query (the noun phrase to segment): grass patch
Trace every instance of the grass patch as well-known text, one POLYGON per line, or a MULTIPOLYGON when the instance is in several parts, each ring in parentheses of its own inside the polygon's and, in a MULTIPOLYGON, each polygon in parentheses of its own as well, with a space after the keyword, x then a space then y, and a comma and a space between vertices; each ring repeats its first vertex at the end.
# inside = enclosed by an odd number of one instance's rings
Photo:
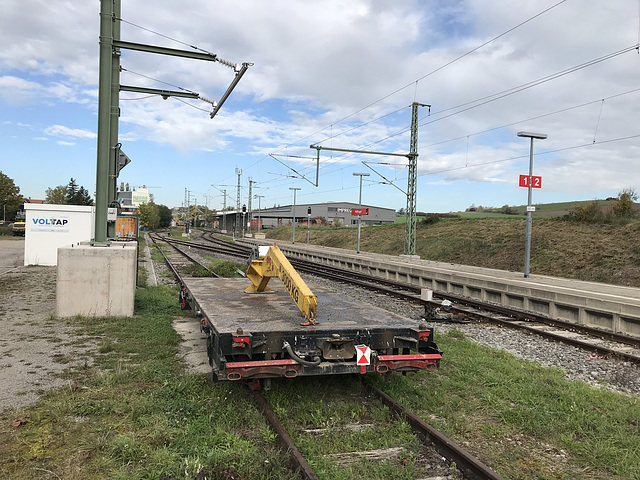
POLYGON ((72 322, 79 333, 95 339, 98 346, 92 366, 66 372, 69 386, 46 392, 37 404, 23 412, 4 411, 0 423, 0 477, 13 479, 50 478, 76 479, 229 478, 255 479, 260 478, 284 479, 295 478, 283 461, 284 456, 273 442, 262 440, 266 425, 242 383, 212 384, 208 376, 185 375, 182 361, 176 356, 179 337, 171 326, 173 317, 181 314, 176 299, 176 290, 165 287, 152 287, 136 293, 136 316, 132 318, 76 319, 72 322), (16 418, 29 418, 20 428, 9 427, 16 418))
POLYGON ((213 257, 207 256, 206 258, 210 263, 208 266, 213 272, 222 277, 239 278, 242 276, 237 272, 239 271, 246 272, 248 265, 230 261, 226 260, 217 259, 213 257))
POLYGON ((193 277, 212 277, 211 272, 202 266, 198 264, 191 264, 183 267, 183 274, 193 277))
POLYGON ((445 353, 440 370, 434 373, 422 373, 409 377, 395 376, 390 383, 375 382, 399 401, 460 443, 504 476, 511 479, 552 478, 640 478, 640 400, 636 398, 592 388, 580 381, 566 381, 562 371, 519 360, 507 353, 486 348, 465 339, 455 330, 451 335, 438 336, 438 343, 445 353), (478 445, 488 444, 489 448, 478 450, 478 445), (549 445, 546 453, 540 445, 549 445))

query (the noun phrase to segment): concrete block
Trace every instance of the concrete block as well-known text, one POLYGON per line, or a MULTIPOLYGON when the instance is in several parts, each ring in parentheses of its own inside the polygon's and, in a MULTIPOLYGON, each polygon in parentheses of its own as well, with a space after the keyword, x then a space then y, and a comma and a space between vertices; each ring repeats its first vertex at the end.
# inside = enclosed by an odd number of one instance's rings
POLYGON ((58 266, 56 290, 56 316, 61 317, 80 315, 91 317, 129 317, 134 315, 134 302, 137 274, 137 242, 128 242, 124 243, 114 243, 109 246, 92 246, 87 244, 59 247, 57 262, 58 266))

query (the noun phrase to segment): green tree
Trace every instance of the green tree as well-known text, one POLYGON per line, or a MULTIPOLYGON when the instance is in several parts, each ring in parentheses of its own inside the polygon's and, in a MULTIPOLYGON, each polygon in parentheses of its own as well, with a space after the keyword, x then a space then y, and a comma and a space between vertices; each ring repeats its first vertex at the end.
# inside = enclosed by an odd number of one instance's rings
POLYGON ((61 185, 54 188, 47 188, 44 203, 49 204, 66 204, 67 186, 61 185))
POLYGON ((94 204, 93 200, 88 191, 82 186, 81 186, 76 197, 76 203, 74 204, 80 205, 84 205, 89 206, 94 204))
POLYGON ((2 208, 3 216, 3 221, 5 214, 7 219, 14 219, 17 212, 24 200, 22 195, 20 195, 20 188, 14 184, 14 180, 9 177, 0 171, 0 208, 2 208))
POLYGON ((147 230, 155 230, 159 228, 160 222, 160 216, 158 206, 152 202, 148 202, 140 205, 136 211, 135 215, 139 216, 139 222, 140 226, 146 227, 147 230))
POLYGON ((66 187, 65 204, 74 204, 73 202, 78 192, 78 187, 74 178, 71 178, 67 186, 66 187))
POLYGON ((171 209, 164 205, 157 205, 159 217, 159 228, 167 228, 171 225, 172 219, 172 214, 171 209))
POLYGON ((65 203, 71 205, 93 205, 93 200, 86 189, 82 186, 78 186, 74 178, 71 178, 69 183, 66 187, 65 203))
POLYGON ((638 198, 638 194, 631 188, 626 188, 618 193, 618 197, 611 201, 612 212, 615 217, 622 218, 630 218, 635 215, 634 204, 638 198))

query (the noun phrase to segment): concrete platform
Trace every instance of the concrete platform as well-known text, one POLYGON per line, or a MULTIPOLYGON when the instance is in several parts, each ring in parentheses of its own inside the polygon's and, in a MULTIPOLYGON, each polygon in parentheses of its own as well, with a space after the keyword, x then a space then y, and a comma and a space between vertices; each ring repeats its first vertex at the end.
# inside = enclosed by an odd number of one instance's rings
MULTIPOLYGON (((640 337, 640 289, 635 288, 532 274, 526 279, 522 273, 445 263, 398 256, 381 255, 362 252, 358 254, 353 251, 335 248, 277 242, 280 248, 289 258, 299 258, 393 280, 401 281, 422 287, 516 308, 579 324, 597 327, 614 332, 640 337)), ((267 240, 260 243, 274 243, 267 240)))
POLYGON ((57 261, 58 269, 56 288, 56 317, 68 317, 78 315, 93 317, 129 317, 134 315, 134 300, 137 276, 137 242, 115 242, 108 246, 92 246, 88 244, 77 244, 59 248, 57 261))

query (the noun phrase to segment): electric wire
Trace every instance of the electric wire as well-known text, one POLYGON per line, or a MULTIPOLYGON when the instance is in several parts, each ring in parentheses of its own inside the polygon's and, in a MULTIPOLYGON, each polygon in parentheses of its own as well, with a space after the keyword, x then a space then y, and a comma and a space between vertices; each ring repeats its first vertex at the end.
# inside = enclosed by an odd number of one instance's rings
MULTIPOLYGON (((588 147, 595 145, 613 143, 638 138, 640 138, 640 134, 636 134, 623 137, 576 145, 550 150, 536 152, 536 156, 541 156, 566 151, 588 147)), ((517 160, 525 158, 529 158, 529 154, 478 163, 467 166, 452 167, 435 171, 429 171, 418 174, 418 176, 427 176, 440 174, 463 169, 472 168, 517 160)))
MULTIPOLYGON (((435 69, 406 85, 375 101, 336 122, 332 123, 335 124, 340 123, 394 95, 405 89, 410 87, 415 84, 417 89, 417 83, 422 80, 438 72, 464 58, 504 36, 544 14, 566 2, 566 0, 562 0, 555 4, 500 34, 459 56, 435 69)), ((331 138, 341 135, 338 134, 331 138)))
POLYGON ((192 104, 178 97, 171 97, 178 101, 186 105, 198 110, 208 113, 210 113, 211 112, 207 109, 204 109, 195 105, 192 104))
POLYGON ((602 100, 599 113, 596 124, 594 135, 593 143, 597 142, 596 141, 597 134, 600 121, 602 113, 603 108, 605 101, 603 98, 602 100))
MULTIPOLYGON (((487 41, 458 57, 402 87, 363 107, 337 121, 333 122, 331 126, 345 121, 363 111, 381 102, 407 88, 415 84, 417 90, 417 83, 422 80, 469 55, 500 38, 555 8, 567 0, 562 0, 555 4, 491 39, 487 41)), ((350 128, 344 132, 334 134, 316 143, 317 145, 363 127, 378 120, 378 118, 355 127, 350 128)), ((310 138, 327 129, 328 126, 316 131, 285 146, 285 148, 294 146, 310 138)), ((403 107, 394 111, 379 118, 380 119, 398 112, 407 107, 403 107)), ((268 158, 264 156, 249 167, 255 166, 268 158)), ((386 140, 384 139, 376 143, 386 140)), ((397 134, 404 133, 405 131, 397 134)))
POLYGON ((155 82, 164 84, 188 93, 196 94, 198 93, 193 91, 177 85, 164 81, 130 70, 123 67, 120 67, 121 72, 127 72, 134 75, 142 77, 155 82))
MULTIPOLYGON (((446 111, 454 110, 466 105, 471 105, 470 107, 433 120, 422 123, 418 126, 421 127, 467 111, 472 109, 514 94, 526 89, 552 80, 586 67, 628 52, 629 50, 634 49, 640 53, 640 17, 639 19, 638 44, 631 47, 600 58, 573 68, 535 81, 530 84, 526 84, 485 97, 437 112, 435 114, 441 114, 446 111)), ((331 126, 335 124, 340 123, 377 104, 395 94, 415 84, 417 89, 417 83, 422 80, 473 53, 483 47, 531 21, 567 1, 563 0, 524 21, 499 35, 432 71, 414 81, 367 105, 340 120, 333 122, 331 126)), ((358 129, 401 111, 407 107, 403 107, 375 119, 336 134, 332 134, 319 143, 335 138, 358 129)), ((152 30, 122 19, 117 19, 123 22, 197 50, 210 54, 212 54, 205 50, 152 30)), ((635 138, 639 135, 612 140, 596 142, 595 135, 593 143, 545 152, 539 154, 555 152, 597 144, 614 142, 630 138, 635 138)), ((378 141, 369 144, 368 146, 376 144, 407 132, 410 129, 405 129, 378 141)), ((287 146, 292 146, 327 129, 325 127, 287 146)), ((579 108, 576 106, 532 118, 538 118, 569 110, 573 108, 579 108)), ((167 84, 188 92, 190 91, 181 87, 147 77, 145 77, 159 82, 167 84)), ((178 100, 199 110, 208 111, 192 105, 180 99, 178 100)), ((253 164, 254 167, 268 157, 264 157, 253 164)), ((478 134, 504 127, 495 127, 476 134, 478 134)), ((431 175, 437 172, 429 172, 420 175, 431 175)), ((590 102, 580 106, 587 105, 596 102, 590 102)), ((460 168, 471 168, 476 165, 470 165, 472 166, 460 168)), ((345 157, 339 154, 338 159, 345 157)), ((127 100, 139 100, 137 99, 124 99, 127 100)), ((596 134, 598 126, 596 124, 596 134)), ((144 77, 142 74, 136 74, 144 77)), ((600 120, 598 116, 598 125, 600 120)), ((488 162, 495 163, 499 161, 488 162)), ((507 161, 510 159, 500 160, 507 161)), ((444 143, 445 141, 437 143, 444 143)), ((477 165, 484 165, 485 163, 477 165)))
POLYGON ((140 97, 134 98, 119 98, 119 101, 132 101, 143 100, 149 98, 156 97, 157 95, 155 94, 151 94, 153 95, 148 95, 140 97))
MULTIPOLYGON (((511 88, 468 102, 463 103, 456 106, 433 112, 430 118, 447 111, 458 109, 454 112, 429 121, 419 123, 418 128, 432 124, 490 103, 556 79, 621 55, 637 49, 639 45, 633 45, 628 47, 569 68, 511 88), (470 105, 466 108, 460 108, 468 105, 470 105)), ((410 131, 408 127, 403 128, 385 137, 362 148, 366 148, 372 145, 383 142, 410 131)))
MULTIPOLYGON (((637 49, 639 45, 634 45, 625 48, 555 73, 540 78, 487 96, 438 111, 432 113, 430 118, 437 116, 442 113, 448 111, 455 110, 454 112, 431 120, 419 123, 418 128, 423 127, 443 120, 493 102, 556 79, 616 57, 637 49)), ((410 131, 410 128, 404 127, 404 128, 380 140, 385 141, 410 131)))
POLYGON ((200 52, 216 56, 213 53, 201 48, 179 40, 153 30, 134 23, 121 18, 116 17, 114 18, 122 23, 125 23, 140 29, 159 36, 177 43, 191 48, 200 52))
POLYGON ((420 150, 439 145, 483 134, 508 127, 558 114, 602 102, 640 91, 640 88, 636 88, 628 91, 612 95, 599 99, 564 108, 551 112, 515 121, 505 124, 480 131, 428 144, 421 147, 420 150))
POLYGON ((447 111, 456 110, 453 114, 448 115, 431 121, 425 124, 431 123, 469 110, 506 97, 548 82, 583 69, 624 54, 637 49, 639 45, 636 44, 597 58, 569 68, 508 89, 471 101, 460 104, 459 105, 438 111, 432 112, 432 117, 447 111), (468 105, 472 105, 462 110, 457 110, 468 105))

